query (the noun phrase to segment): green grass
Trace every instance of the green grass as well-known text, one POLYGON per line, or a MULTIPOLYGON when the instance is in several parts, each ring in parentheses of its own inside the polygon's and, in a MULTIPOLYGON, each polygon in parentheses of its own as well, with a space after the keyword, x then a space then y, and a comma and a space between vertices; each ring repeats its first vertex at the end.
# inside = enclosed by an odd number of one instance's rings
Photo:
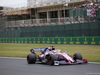
MULTIPOLYGON (((57 49, 60 49, 62 53, 63 52, 67 51, 68 54, 73 55, 75 53, 81 53, 83 57, 84 58, 88 59, 89 62, 100 62, 100 46, 93 46, 89 45, 91 46, 87 45, 89 46, 85 45, 86 46, 82 45, 84 46, 78 45, 55 45, 56 50, 57 49)), ((43 45, 45 44, 41 45, 43 44, 0 44, 0 57, 21 57, 26 58, 26 56, 30 53, 30 49, 35 48, 43 48, 51 46, 49 45, 45 45, 47 44, 43 45)))

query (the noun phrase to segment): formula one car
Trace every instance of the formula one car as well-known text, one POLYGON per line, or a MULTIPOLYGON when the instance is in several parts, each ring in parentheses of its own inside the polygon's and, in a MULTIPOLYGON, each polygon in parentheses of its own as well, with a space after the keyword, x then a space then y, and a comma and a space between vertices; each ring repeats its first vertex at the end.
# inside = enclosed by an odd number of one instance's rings
POLYGON ((37 49, 39 48, 31 49, 30 52, 32 53, 27 55, 27 60, 28 64, 35 64, 37 62, 45 63, 50 65, 54 65, 67 64, 77 64, 86 63, 89 61, 86 59, 82 59, 82 55, 80 53, 76 53, 73 55, 73 59, 71 56, 66 53, 68 52, 63 53, 59 52, 62 50, 55 50, 55 49, 52 45, 52 47, 43 48, 37 49), (41 53, 41 54, 37 56, 35 52, 37 51, 40 51, 41 53))

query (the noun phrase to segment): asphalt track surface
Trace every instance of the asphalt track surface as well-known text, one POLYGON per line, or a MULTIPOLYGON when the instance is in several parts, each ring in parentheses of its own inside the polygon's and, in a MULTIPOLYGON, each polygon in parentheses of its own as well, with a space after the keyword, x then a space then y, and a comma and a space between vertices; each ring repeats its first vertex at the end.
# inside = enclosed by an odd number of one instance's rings
POLYGON ((10 58, 0 58, 0 75, 100 75, 100 64, 90 63, 86 64, 72 65, 65 65, 53 66, 37 63, 39 64, 27 64, 26 59, 22 59, 10 58))

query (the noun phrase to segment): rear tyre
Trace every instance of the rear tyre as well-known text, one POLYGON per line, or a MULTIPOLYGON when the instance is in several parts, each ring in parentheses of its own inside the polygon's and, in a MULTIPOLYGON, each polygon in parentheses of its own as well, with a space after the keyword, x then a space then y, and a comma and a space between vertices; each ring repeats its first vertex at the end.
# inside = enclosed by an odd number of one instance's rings
POLYGON ((49 61, 47 63, 50 65, 54 65, 54 61, 57 61, 58 59, 59 58, 55 55, 49 55, 47 59, 49 61))
POLYGON ((27 55, 27 63, 30 64, 35 64, 36 62, 36 55, 34 54, 31 54, 27 55))
POLYGON ((76 62, 77 58, 78 60, 82 60, 82 56, 81 53, 75 53, 73 56, 73 58, 76 62))

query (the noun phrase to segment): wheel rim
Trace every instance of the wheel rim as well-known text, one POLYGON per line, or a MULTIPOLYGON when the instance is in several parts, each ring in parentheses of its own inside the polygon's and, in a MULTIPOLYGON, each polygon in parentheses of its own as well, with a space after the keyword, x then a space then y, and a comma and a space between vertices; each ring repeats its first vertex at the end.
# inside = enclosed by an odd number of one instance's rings
POLYGON ((49 56, 48 61, 49 65, 52 65, 53 64, 53 60, 51 56, 49 56))
POLYGON ((74 53, 74 59, 76 62, 77 57, 76 53, 75 55, 74 53))

